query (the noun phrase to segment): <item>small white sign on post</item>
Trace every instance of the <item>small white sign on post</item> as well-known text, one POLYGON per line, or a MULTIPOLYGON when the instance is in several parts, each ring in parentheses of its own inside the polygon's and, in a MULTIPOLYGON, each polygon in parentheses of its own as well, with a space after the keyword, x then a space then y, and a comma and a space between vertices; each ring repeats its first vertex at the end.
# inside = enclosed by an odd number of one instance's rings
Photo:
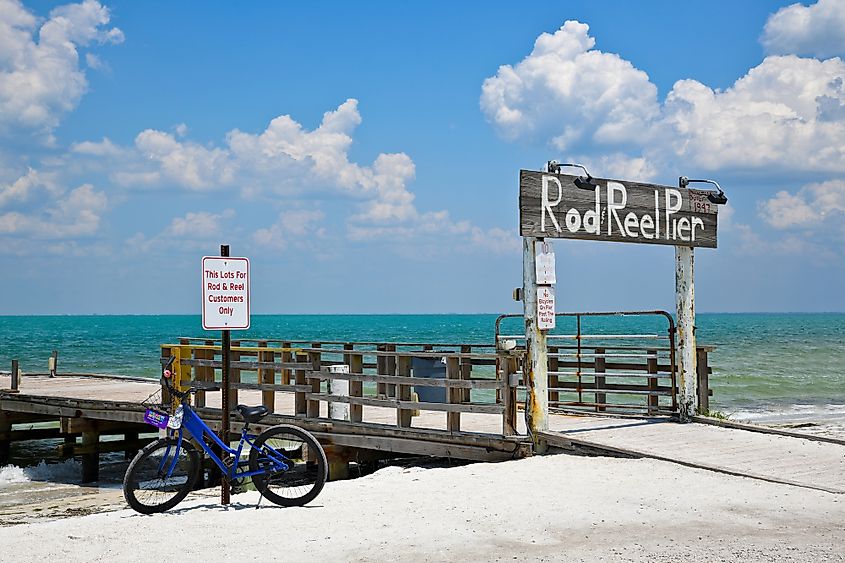
POLYGON ((555 295, 554 288, 550 286, 540 286, 537 290, 537 328, 540 330, 550 330, 555 328, 555 295))
POLYGON ((244 330, 250 328, 249 279, 249 259, 240 257, 231 257, 207 256, 202 258, 202 325, 205 330, 244 330))
POLYGON ((536 267, 536 283, 540 285, 552 285, 556 283, 555 264, 555 256, 548 242, 544 242, 539 246, 540 250, 536 255, 535 261, 536 267))

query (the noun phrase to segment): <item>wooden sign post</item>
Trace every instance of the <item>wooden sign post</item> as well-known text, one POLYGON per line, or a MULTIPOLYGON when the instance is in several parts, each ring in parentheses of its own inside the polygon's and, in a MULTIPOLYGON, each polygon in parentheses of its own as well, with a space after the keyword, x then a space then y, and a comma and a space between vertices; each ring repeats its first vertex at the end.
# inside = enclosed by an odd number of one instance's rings
MULTIPOLYGON (((680 378, 679 389, 680 418, 685 421, 695 414, 697 407, 695 335, 694 276, 694 247, 717 248, 718 203, 724 203, 725 199, 713 198, 715 192, 678 187, 533 171, 521 170, 519 203, 520 217, 520 233, 524 238, 524 285, 525 317, 529 367, 535 376, 527 378, 529 386, 537 385, 537 391, 528 393, 538 405, 543 405, 534 395, 546 389, 545 371, 545 352, 532 354, 532 346, 541 346, 545 351, 545 334, 539 339, 532 334, 537 331, 530 319, 536 319, 536 281, 527 274, 534 271, 534 244, 545 237, 666 245, 675 246, 676 271, 677 354, 680 378)), ((530 431, 543 429, 544 417, 537 415, 538 425, 530 431)), ((529 412, 529 427, 532 419, 529 412)))
POLYGON ((538 292, 536 262, 537 246, 543 243, 534 237, 523 238, 523 299, 526 342, 526 361, 523 378, 527 387, 526 410, 526 422, 536 448, 540 451, 543 447, 537 433, 548 429, 548 369, 546 332, 538 327, 538 292))

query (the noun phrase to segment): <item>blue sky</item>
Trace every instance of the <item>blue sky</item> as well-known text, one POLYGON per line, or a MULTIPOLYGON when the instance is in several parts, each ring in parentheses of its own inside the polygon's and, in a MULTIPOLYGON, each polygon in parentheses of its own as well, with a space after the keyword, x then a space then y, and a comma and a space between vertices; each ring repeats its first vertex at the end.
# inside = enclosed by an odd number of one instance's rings
MULTIPOLYGON (((696 251, 697 301, 699 311, 844 311, 845 116, 845 1, 827 0, 805 5, 782 2, 561 2, 413 3, 218 3, 114 2, 0 2, 0 295, 0 314, 199 313, 200 258, 225 244, 252 261, 254 313, 512 312, 519 309, 509 296, 522 279, 517 219, 518 169, 539 169, 547 159, 583 161, 596 176, 674 184, 680 174, 719 179, 731 201, 720 217, 720 248, 696 251)), ((579 241, 556 241, 559 310, 673 308, 673 249, 579 241)))

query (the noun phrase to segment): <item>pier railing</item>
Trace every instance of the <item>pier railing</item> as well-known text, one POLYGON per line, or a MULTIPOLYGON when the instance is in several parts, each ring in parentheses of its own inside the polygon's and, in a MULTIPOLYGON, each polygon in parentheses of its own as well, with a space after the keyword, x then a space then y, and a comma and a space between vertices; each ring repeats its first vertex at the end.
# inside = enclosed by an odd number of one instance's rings
MULTIPOLYGON (((473 432, 473 426, 461 424, 466 418, 482 415, 499 417, 503 436, 516 435, 516 381, 509 375, 517 371, 519 352, 497 351, 493 345, 321 341, 235 340, 231 349, 230 404, 237 405, 241 391, 260 391, 262 403, 276 413, 314 419, 340 419, 353 423, 388 424, 400 429, 424 428, 456 432, 473 432), (349 369, 332 369, 340 365, 349 369)), ((220 341, 182 337, 178 344, 162 344, 162 357, 176 356, 173 381, 182 388, 192 385, 207 390, 196 393, 195 404, 198 408, 211 406, 210 394, 219 384, 222 356, 220 341)))
MULTIPOLYGON (((617 414, 672 415, 678 413, 677 396, 678 389, 675 356, 675 324, 671 315, 664 311, 627 311, 623 312, 590 312, 556 313, 558 324, 565 323, 571 332, 547 334, 549 406, 552 410, 617 414), (584 330, 585 320, 597 317, 612 317, 634 319, 655 329, 612 333, 584 330)), ((700 346, 697 350, 699 401, 700 409, 707 411, 709 404, 709 375, 708 354, 714 347, 700 346)), ((525 349, 525 336, 520 334, 505 334, 501 333, 502 321, 508 318, 522 318, 522 315, 502 315, 496 321, 496 340, 500 348, 525 349)), ((519 390, 525 389, 521 369, 515 373, 519 378, 519 390)))

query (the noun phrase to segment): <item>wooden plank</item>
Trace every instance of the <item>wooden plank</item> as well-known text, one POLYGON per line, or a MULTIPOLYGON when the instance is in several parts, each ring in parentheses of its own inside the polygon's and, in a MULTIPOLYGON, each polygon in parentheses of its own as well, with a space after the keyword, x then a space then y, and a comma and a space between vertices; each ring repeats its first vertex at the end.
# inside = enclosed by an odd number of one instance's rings
MULTIPOLYGON (((299 385, 301 384, 285 385, 266 383, 245 383, 244 382, 229 385, 233 388, 241 390, 258 390, 264 392, 268 391, 293 392, 301 391, 305 392, 313 390, 310 384, 299 385)), ((215 382, 187 381, 185 385, 193 386, 199 389, 203 388, 207 389, 220 390, 220 382, 215 382)))
MULTIPOLYGON (((276 372, 284 372, 285 370, 304 369, 311 367, 309 363, 304 363, 291 361, 279 362, 261 361, 231 361, 232 368, 247 371, 272 370, 276 372)), ((222 368, 222 360, 206 359, 182 359, 181 364, 185 366, 214 368, 218 369, 222 368)), ((207 350, 205 351, 213 354, 213 350, 207 350)), ((267 353, 267 349, 260 353, 267 353)), ((195 347, 194 350, 201 350, 195 347)))
POLYGON ((131 423, 120 421, 114 421, 85 418, 81 418, 61 417, 59 427, 61 434, 80 434, 84 432, 96 432, 100 434, 113 434, 122 433, 126 431, 146 430, 153 431, 154 427, 145 424, 131 423))
POLYGON ((520 234, 524 237, 562 238, 679 246, 716 248, 717 244, 717 230, 718 206, 709 202, 705 191, 635 182, 593 178, 596 189, 580 189, 575 184, 577 176, 521 170, 519 188, 520 234), (677 211, 666 211, 670 207, 677 211))
POLYGON ((430 403, 414 401, 407 401, 388 399, 380 399, 368 397, 346 397, 321 393, 309 393, 305 395, 310 400, 332 402, 344 402, 353 405, 361 405, 418 410, 473 413, 486 414, 502 414, 504 410, 502 405, 490 404, 464 404, 430 403))
POLYGON ((491 379, 451 380, 439 378, 424 378, 409 376, 409 377, 385 375, 375 375, 358 373, 342 374, 329 373, 323 369, 318 375, 323 379, 344 379, 352 381, 373 382, 387 382, 407 384, 418 386, 441 387, 468 389, 498 389, 504 386, 499 380, 491 379))

